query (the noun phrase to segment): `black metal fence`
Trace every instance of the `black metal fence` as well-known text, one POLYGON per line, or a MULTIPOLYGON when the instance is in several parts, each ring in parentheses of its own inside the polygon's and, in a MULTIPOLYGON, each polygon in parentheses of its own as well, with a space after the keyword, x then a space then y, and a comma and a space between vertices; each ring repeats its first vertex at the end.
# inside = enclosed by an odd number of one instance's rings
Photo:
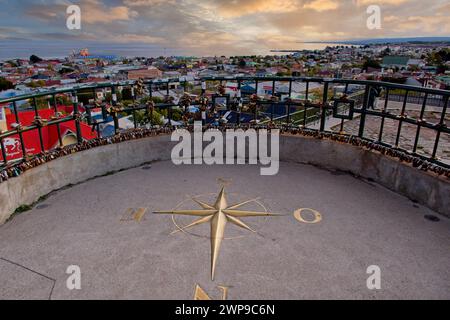
MULTIPOLYGON (((446 102, 444 97, 442 96, 436 95, 438 96, 428 96, 427 98, 426 105, 429 106, 444 107, 446 102)), ((424 96, 420 95, 409 95, 407 99, 407 103, 412 104, 418 104, 422 105, 424 102, 424 96)), ((389 97, 389 101, 398 102, 403 102, 404 100, 404 94, 391 94, 389 97)))
POLYGON ((81 144, 85 138, 82 131, 88 126, 100 137, 108 135, 120 135, 122 131, 140 127, 151 128, 161 126, 170 128, 190 125, 195 121, 202 121, 205 127, 236 126, 261 126, 306 129, 337 134, 343 136, 355 136, 383 147, 401 151, 444 168, 450 168, 450 130, 448 126, 450 119, 448 108, 450 91, 416 87, 390 83, 336 79, 281 77, 223 77, 214 78, 188 79, 184 78, 148 81, 131 81, 79 86, 68 89, 54 90, 0 100, 0 105, 6 106, 10 110, 15 122, 9 125, 6 131, 0 133, 0 146, 1 150, 0 167, 11 167, 20 162, 65 146, 67 142, 61 131, 61 125, 69 122, 73 124, 76 143, 81 144), (29 132, 37 132, 39 150, 30 153, 24 136, 29 132), (52 128, 58 137, 56 145, 46 146, 44 140, 46 127, 52 128), (32 123, 22 125, 20 113, 26 109, 35 113, 32 123), (425 130, 431 152, 425 153, 419 142, 425 130), (398 112, 392 113, 389 108, 390 101, 400 101, 403 105, 398 112), (405 126, 412 142, 409 146, 402 145, 405 126), (40 109, 54 110, 49 118, 42 119, 40 109), (377 135, 373 133, 373 118, 378 122, 377 135), (376 106, 377 97, 383 97, 384 106, 376 106), (70 101, 70 111, 61 111, 61 105, 66 105, 70 101), (370 135, 366 130, 368 120, 372 121, 370 135), (12 148, 16 148, 16 156, 12 157, 8 151, 12 148), (417 103, 415 110, 409 110, 409 103, 417 103), (348 123, 352 125, 353 131, 347 132, 348 123), (435 119, 426 118, 430 111, 435 119))

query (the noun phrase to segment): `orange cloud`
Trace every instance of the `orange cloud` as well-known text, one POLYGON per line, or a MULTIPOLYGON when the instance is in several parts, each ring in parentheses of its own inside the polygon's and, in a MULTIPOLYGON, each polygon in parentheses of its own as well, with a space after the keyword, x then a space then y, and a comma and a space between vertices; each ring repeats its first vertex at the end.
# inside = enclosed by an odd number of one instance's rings
POLYGON ((311 2, 304 5, 303 8, 308 9, 312 9, 319 12, 338 9, 339 5, 338 1, 330 0, 315 0, 311 2))
POLYGON ((125 4, 128 6, 135 7, 148 7, 155 6, 163 4, 168 4, 166 3, 172 4, 176 4, 176 0, 125 0, 124 3, 125 4))
POLYGON ((115 34, 111 37, 110 41, 114 42, 125 43, 133 42, 140 43, 147 43, 151 44, 156 43, 164 43, 166 39, 159 37, 155 37, 146 35, 142 35, 132 34, 126 33, 128 34, 115 34))
POLYGON ((258 0, 236 0, 230 1, 216 1, 216 3, 208 4, 207 3, 206 7, 211 10, 215 9, 215 13, 226 18, 232 18, 239 17, 251 14, 264 13, 283 13, 290 12, 294 11, 298 9, 298 1, 294 0, 264 0, 266 1, 258 0))
POLYGON ((126 21, 130 20, 138 15, 138 13, 129 9, 128 7, 124 6, 109 7, 103 4, 98 0, 84 0, 80 5, 82 13, 82 19, 83 23, 93 24, 96 23, 114 23, 118 21, 126 21))
POLYGON ((404 32, 417 30, 422 32, 424 31, 431 34, 433 33, 437 34, 441 31, 448 32, 450 29, 450 20, 448 16, 410 16, 406 17, 392 16, 388 16, 384 18, 384 22, 388 24, 397 32, 404 32))
POLYGON ((358 5, 382 5, 386 4, 391 5, 400 5, 410 1, 411 0, 356 0, 358 5))

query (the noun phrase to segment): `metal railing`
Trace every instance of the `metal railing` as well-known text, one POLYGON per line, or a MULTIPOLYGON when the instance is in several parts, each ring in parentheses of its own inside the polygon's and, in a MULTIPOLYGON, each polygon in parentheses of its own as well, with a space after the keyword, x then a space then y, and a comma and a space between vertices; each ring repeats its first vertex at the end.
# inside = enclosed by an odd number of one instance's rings
MULTIPOLYGON (((429 96, 426 102, 427 106, 431 106, 444 107, 445 105, 445 98, 444 100, 442 96, 435 97, 431 97, 429 96)), ((410 96, 408 96, 407 103, 414 104, 423 104, 424 100, 424 97, 419 95, 420 96, 414 95, 410 96)), ((399 102, 403 102, 404 100, 404 94, 392 94, 388 97, 390 101, 399 102)))
POLYGON ((0 170, 31 159, 38 153, 43 154, 65 147, 60 127, 67 122, 73 123, 77 143, 82 144, 84 140, 82 126, 90 126, 99 137, 104 137, 105 126, 113 128, 112 134, 118 135, 126 129, 121 124, 121 119, 128 119, 133 128, 153 128, 158 125, 169 127, 189 126, 196 120, 203 121, 205 127, 235 126, 247 127, 252 125, 301 129, 354 137, 413 156, 448 170, 450 166, 450 137, 448 104, 450 91, 425 88, 383 82, 297 77, 211 77, 195 79, 182 78, 146 81, 129 81, 80 86, 31 94, 0 100, 0 105, 6 105, 14 116, 15 122, 8 130, 0 133, 0 170), (30 155, 24 137, 29 132, 37 132, 40 150, 30 155), (44 141, 44 127, 55 127, 58 139, 57 145, 46 147, 44 141), (34 121, 26 125, 20 123, 20 114, 25 106, 34 112, 34 121), (12 137, 19 142, 12 146, 19 149, 19 156, 12 159, 8 153, 12 137), (61 100, 70 99, 71 111, 61 115, 61 100), (423 146, 419 143, 425 130, 430 152, 423 152, 423 146), (43 120, 39 113, 41 108, 54 110, 52 116, 43 120), (153 112, 165 115, 166 123, 155 123, 153 112), (388 106, 392 101, 400 101, 401 106, 396 113, 388 106), (403 141, 410 138, 411 143, 405 147, 403 141), (434 120, 425 118, 430 114, 434 115, 434 120), (101 109, 96 118, 92 113, 101 109), (378 127, 374 135, 374 120, 378 127), (365 130, 369 123, 371 132, 365 130), (408 132, 406 137, 404 131, 407 126, 408 132), (432 108, 428 103, 433 100, 432 108), (100 94, 104 99, 97 99, 100 94))

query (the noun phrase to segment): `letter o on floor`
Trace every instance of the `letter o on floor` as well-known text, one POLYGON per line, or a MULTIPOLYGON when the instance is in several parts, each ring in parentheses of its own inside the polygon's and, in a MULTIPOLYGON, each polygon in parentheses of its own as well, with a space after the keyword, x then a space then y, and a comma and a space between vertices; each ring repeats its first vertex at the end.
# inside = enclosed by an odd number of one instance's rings
POLYGON ((299 221, 300 222, 310 224, 314 224, 318 223, 322 221, 322 215, 317 211, 313 209, 306 208, 302 208, 295 211, 294 214, 295 219, 299 221), (311 212, 314 216, 314 220, 305 220, 302 215, 303 211, 307 211, 311 212))

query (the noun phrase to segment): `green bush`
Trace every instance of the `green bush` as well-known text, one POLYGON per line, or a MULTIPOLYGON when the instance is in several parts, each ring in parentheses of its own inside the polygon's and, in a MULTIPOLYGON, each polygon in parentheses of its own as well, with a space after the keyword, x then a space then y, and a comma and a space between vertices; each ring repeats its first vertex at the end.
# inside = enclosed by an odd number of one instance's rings
POLYGON ((150 119, 151 119, 151 124, 154 125, 163 125, 163 117, 158 111, 154 110, 152 113, 152 117, 150 118, 150 113, 146 113, 148 112, 144 110, 140 111, 137 111, 133 117, 132 118, 133 121, 136 120, 136 123, 140 126, 144 126, 150 123, 150 119))

